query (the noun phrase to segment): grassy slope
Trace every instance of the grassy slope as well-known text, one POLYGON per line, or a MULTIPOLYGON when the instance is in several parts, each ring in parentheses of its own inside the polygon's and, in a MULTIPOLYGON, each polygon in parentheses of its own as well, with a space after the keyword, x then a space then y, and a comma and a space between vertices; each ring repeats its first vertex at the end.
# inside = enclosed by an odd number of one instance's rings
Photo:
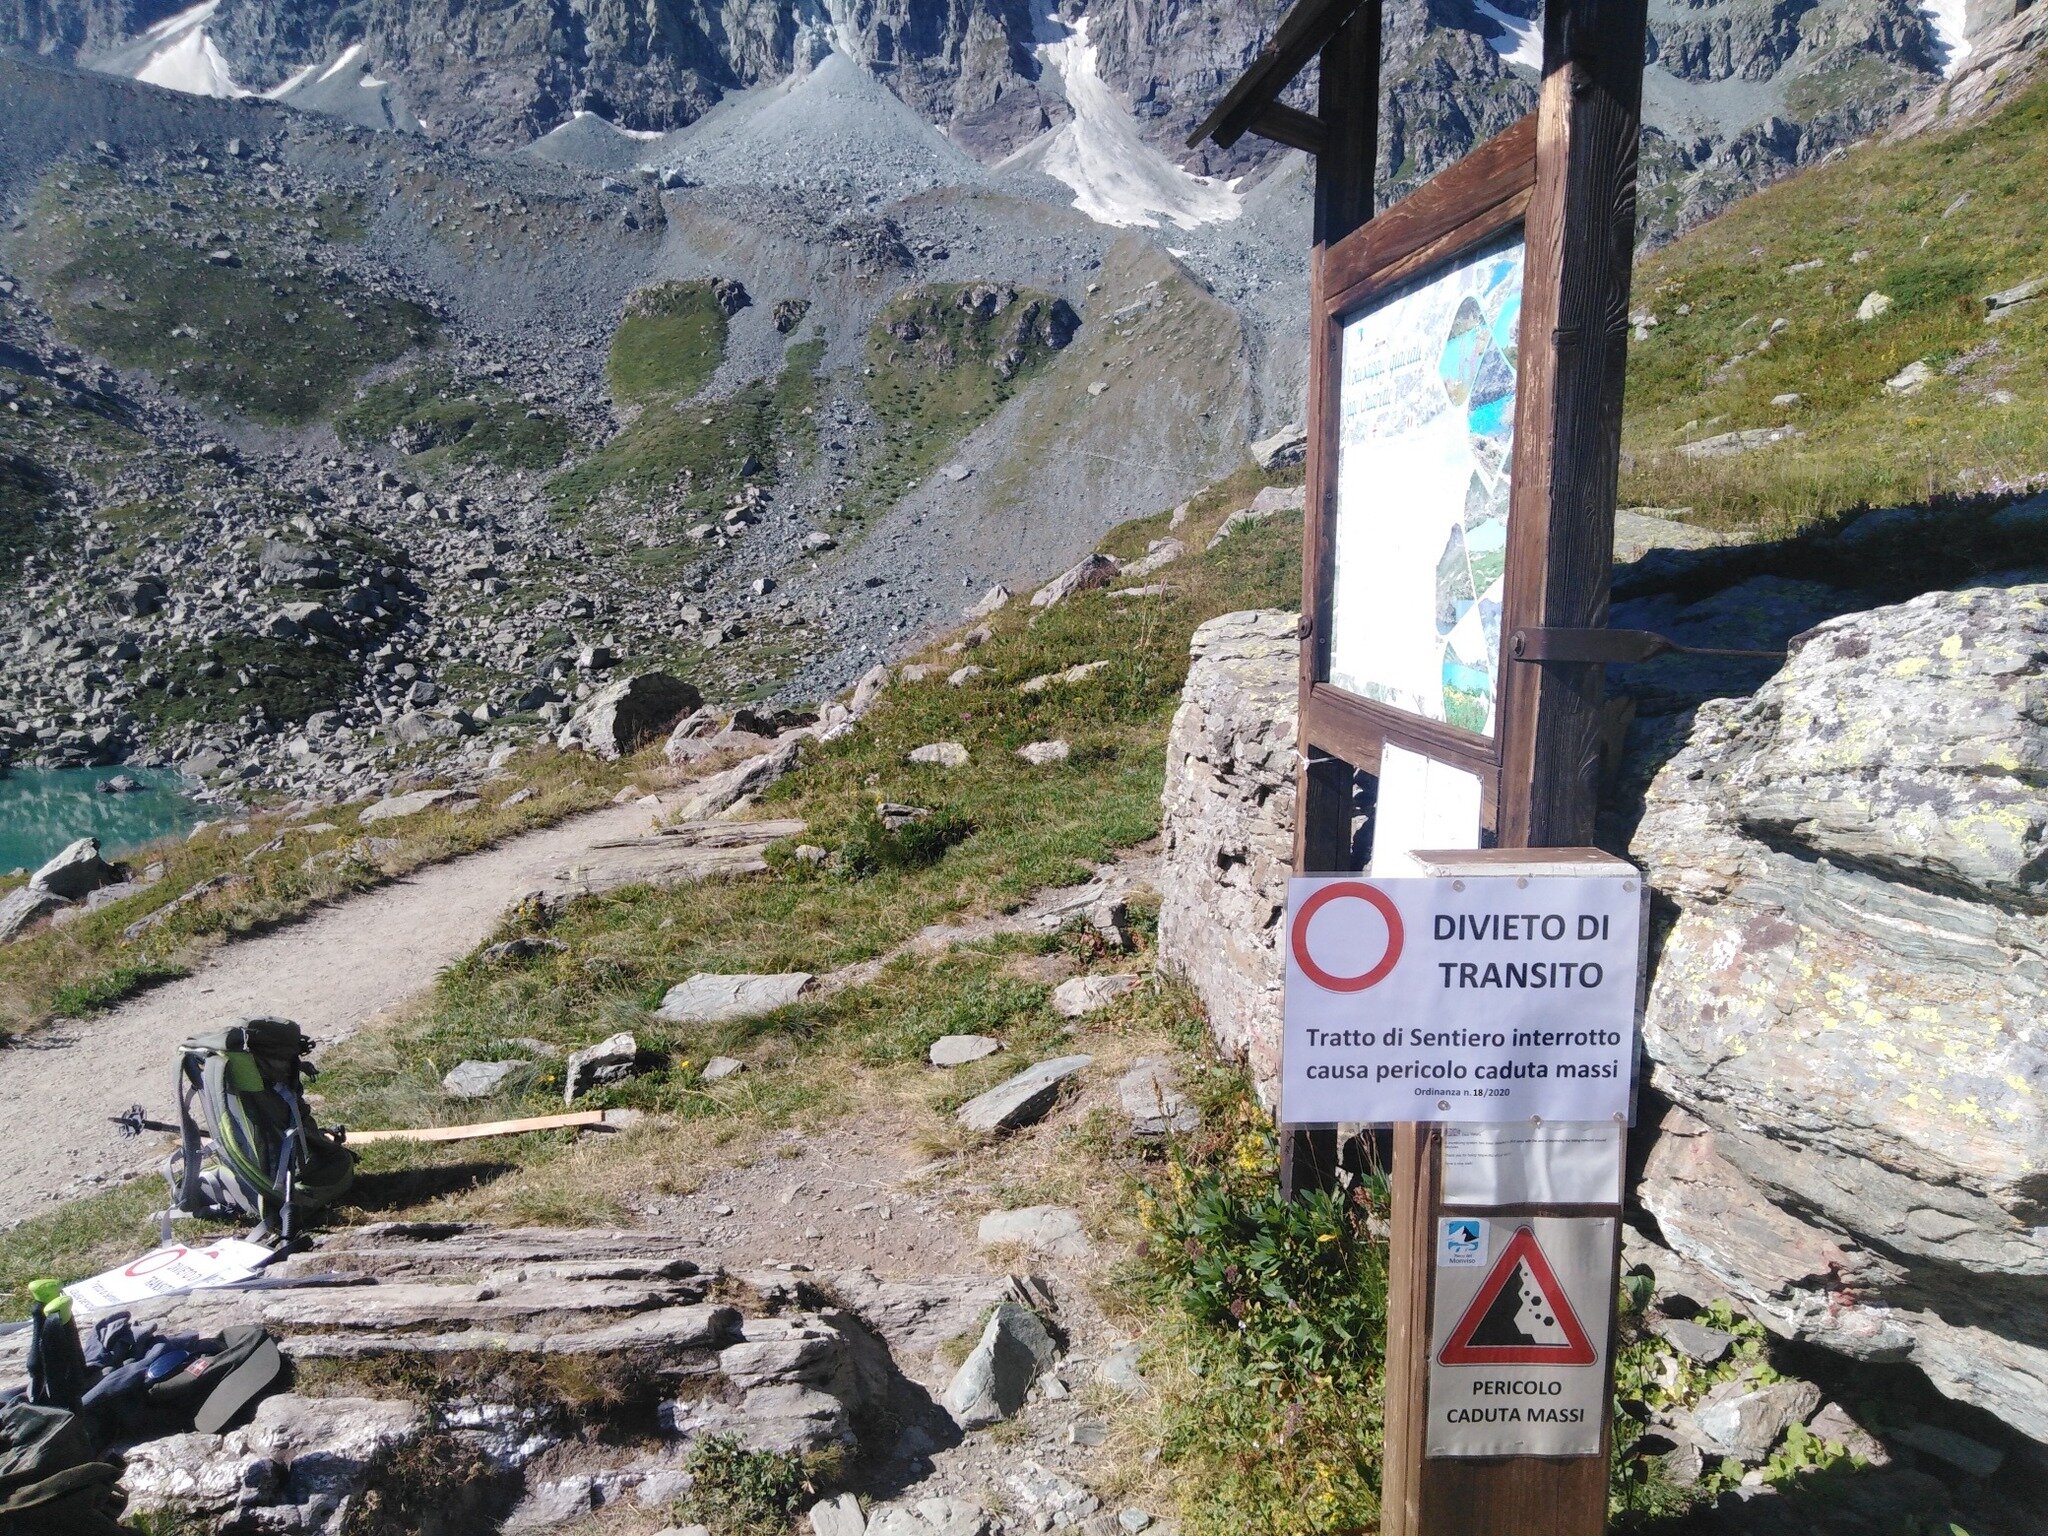
POLYGON ((799 459, 814 436, 805 415, 815 402, 823 342, 812 340, 791 344, 777 380, 755 380, 728 399, 697 399, 723 360, 727 323, 708 282, 662 283, 635 296, 611 343, 608 371, 615 399, 641 413, 604 445, 555 477, 550 484, 558 509, 571 516, 605 503, 649 504, 687 500, 692 522, 728 499, 749 479, 770 485, 799 459), (741 473, 751 456, 758 466, 752 474, 741 473))
POLYGON ((611 344, 608 373, 614 396, 621 403, 643 403, 656 398, 687 399, 708 384, 724 357, 728 321, 708 281, 659 283, 634 295, 611 344))
POLYGON ((134 188, 110 168, 90 165, 59 168, 39 187, 26 234, 10 245, 9 256, 32 281, 69 340, 120 365, 148 368, 193 399, 226 404, 265 421, 296 423, 311 419, 343 396, 353 377, 432 338, 436 322, 423 308, 338 273, 327 274, 287 259, 288 240, 309 232, 325 242, 360 238, 359 208, 343 198, 322 198, 309 205, 273 206, 198 176, 171 177, 161 187, 134 188), (211 251, 234 251, 236 265, 215 264, 211 251))
POLYGON ((507 469, 548 470, 559 463, 572 445, 571 432, 559 417, 549 414, 534 416, 502 385, 471 379, 459 379, 444 368, 430 366, 365 387, 336 417, 336 431, 346 442, 363 447, 389 445, 396 435, 405 439, 412 466, 429 473, 442 463, 486 462, 507 469))
POLYGON ((936 284, 912 290, 893 299, 869 331, 866 394, 884 433, 880 444, 864 457, 862 480, 850 497, 848 513, 856 522, 890 507, 1056 354, 1029 317, 1044 312, 1054 302, 1047 294, 1013 290, 1007 303, 986 313, 962 308, 959 301, 966 288, 992 285, 936 284))
POLYGON ((1900 504, 2027 483, 2048 464, 2048 301, 2023 307, 2001 322, 1987 325, 1981 296, 2048 273, 2048 206, 2037 190, 2048 183, 2048 80, 1985 122, 1950 134, 1868 146, 1760 192, 1641 264, 1634 279, 1635 309, 1655 313, 1660 323, 1630 351, 1623 502, 1689 508, 1704 522, 1781 534, 1855 505, 1900 504), (1673 451, 1678 444, 1724 431, 1793 425, 1805 436, 1738 456, 1694 461, 1673 451), (1884 382, 1920 359, 1934 368, 1936 380, 1909 397, 1887 394, 1884 382), (1871 291, 1890 295, 1892 307, 1876 320, 1858 321, 1857 308, 1871 291))

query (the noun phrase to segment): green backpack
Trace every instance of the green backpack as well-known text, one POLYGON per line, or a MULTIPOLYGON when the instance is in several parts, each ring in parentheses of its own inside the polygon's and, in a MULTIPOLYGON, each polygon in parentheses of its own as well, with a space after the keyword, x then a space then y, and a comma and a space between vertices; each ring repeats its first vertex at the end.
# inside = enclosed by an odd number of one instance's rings
POLYGON ((303 1217, 332 1205, 352 1184, 356 1156, 343 1143, 342 1133, 323 1133, 315 1124, 302 1087, 316 1072, 305 1059, 314 1046, 289 1019, 247 1019, 221 1033, 187 1041, 182 1049, 177 1084, 181 1146, 165 1166, 175 1209, 211 1219, 255 1219, 259 1236, 293 1237, 303 1217))

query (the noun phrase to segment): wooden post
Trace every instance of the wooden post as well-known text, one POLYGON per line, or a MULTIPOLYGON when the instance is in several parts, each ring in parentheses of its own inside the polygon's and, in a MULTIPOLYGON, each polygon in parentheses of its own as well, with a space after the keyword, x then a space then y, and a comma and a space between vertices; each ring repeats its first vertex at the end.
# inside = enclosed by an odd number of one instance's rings
MULTIPOLYGON (((1373 217, 1382 23, 1378 3, 1362 6, 1323 48, 1320 58, 1319 108, 1324 150, 1315 157, 1314 233, 1309 276, 1312 313, 1320 313, 1325 250, 1373 217)), ((1294 868, 1298 874, 1349 871, 1353 765, 1310 748, 1305 710, 1299 724, 1294 868)), ((1335 494, 1335 449, 1316 428, 1334 382, 1327 348, 1310 347, 1306 505, 1327 508, 1335 494)), ((1335 1186, 1339 1151, 1334 1130, 1281 1126, 1281 1180, 1284 1193, 1335 1186)), ((1325 517, 1305 517, 1304 615, 1313 612, 1321 565, 1330 558, 1325 517)), ((1303 627, 1300 696, 1305 700, 1314 681, 1319 650, 1316 636, 1303 627)))
MULTIPOLYGON (((1623 401, 1647 0, 1554 0, 1545 8, 1545 70, 1538 121, 1536 185, 1526 232, 1523 338, 1517 418, 1518 450, 1507 560, 1512 584, 1507 603, 1516 625, 1598 629, 1606 624, 1623 401)), ((1599 664, 1510 664, 1506 667, 1499 842, 1505 847, 1590 845, 1598 792, 1603 671, 1599 664)))
MULTIPOLYGON (((1545 6, 1545 63, 1537 132, 1536 186, 1527 222, 1516 466, 1508 549, 1509 609, 1518 624, 1579 628, 1605 627, 1622 413, 1646 8, 1645 0, 1552 0, 1545 6)), ((1600 1455, 1572 1458, 1433 1459, 1422 1456, 1442 1138, 1435 1129, 1408 1125, 1396 1132, 1382 1536, 1593 1536, 1605 1526, 1610 1431, 1603 1426, 1600 1455)), ((1503 848, 1590 845, 1598 792, 1602 670, 1599 664, 1506 665, 1498 838, 1503 848)))

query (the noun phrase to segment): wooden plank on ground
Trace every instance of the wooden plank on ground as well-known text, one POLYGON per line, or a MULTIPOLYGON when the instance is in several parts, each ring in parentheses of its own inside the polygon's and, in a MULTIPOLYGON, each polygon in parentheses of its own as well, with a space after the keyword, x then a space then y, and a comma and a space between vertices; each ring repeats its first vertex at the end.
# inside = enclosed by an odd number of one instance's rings
POLYGON ((555 1129, 602 1126, 607 1124, 605 1110, 586 1111, 454 1126, 352 1131, 347 1134, 348 1146, 400 1141, 423 1142, 448 1142, 527 1133, 555 1129))

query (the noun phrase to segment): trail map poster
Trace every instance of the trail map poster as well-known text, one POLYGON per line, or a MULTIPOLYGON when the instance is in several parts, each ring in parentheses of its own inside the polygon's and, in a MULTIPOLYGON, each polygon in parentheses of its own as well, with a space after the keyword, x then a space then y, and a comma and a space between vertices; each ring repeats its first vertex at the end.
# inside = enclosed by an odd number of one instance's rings
POLYGON ((1329 683, 1388 706, 1490 737, 1494 733, 1523 273, 1523 239, 1519 230, 1474 250, 1350 318, 1343 327, 1339 385, 1339 433, 1329 683))

